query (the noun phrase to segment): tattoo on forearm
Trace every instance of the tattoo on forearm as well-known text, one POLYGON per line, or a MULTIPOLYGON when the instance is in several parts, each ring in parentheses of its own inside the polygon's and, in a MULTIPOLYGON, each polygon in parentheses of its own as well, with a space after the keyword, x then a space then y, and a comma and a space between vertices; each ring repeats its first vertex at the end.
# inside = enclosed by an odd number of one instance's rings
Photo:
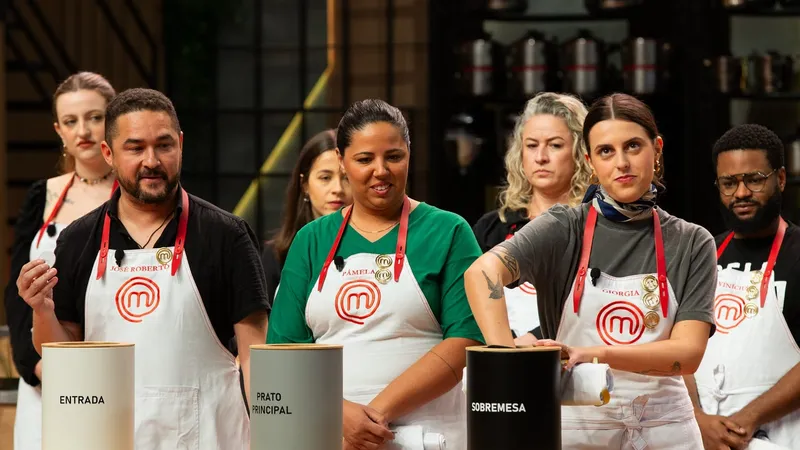
MULTIPOLYGON (((57 193, 47 188, 46 193, 46 204, 51 205, 55 204, 60 196, 60 193, 57 193)), ((73 204, 73 201, 66 196, 65 197, 63 203, 66 204, 73 204)))
POLYGON ((639 372, 637 373, 645 375, 664 376, 668 376, 677 375, 681 373, 681 365, 679 361, 675 361, 672 366, 671 370, 665 371, 666 370, 652 369, 639 372))
POLYGON ((514 279, 517 279, 519 276, 519 266, 517 260, 503 249, 492 248, 489 252, 495 256, 501 261, 511 274, 514 279))
POLYGON ((482 272, 485 278, 487 283, 487 287, 489 288, 490 292, 489 298, 494 299, 498 299, 503 298, 503 288, 500 276, 498 274, 498 279, 496 283, 492 281, 483 269, 482 272))

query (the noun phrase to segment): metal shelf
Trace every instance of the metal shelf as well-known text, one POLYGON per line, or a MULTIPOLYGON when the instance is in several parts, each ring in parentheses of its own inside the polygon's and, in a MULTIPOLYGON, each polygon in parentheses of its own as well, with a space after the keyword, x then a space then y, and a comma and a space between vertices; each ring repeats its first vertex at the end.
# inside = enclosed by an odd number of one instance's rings
POLYGON ((746 100, 753 101, 800 101, 800 92, 780 92, 776 93, 767 93, 745 94, 739 94, 723 95, 730 99, 746 100))
POLYGON ((729 16, 744 17, 761 17, 784 18, 800 17, 800 8, 783 9, 779 9, 752 10, 726 10, 729 16))
POLYGON ((620 21, 627 21, 627 17, 611 17, 595 16, 584 14, 561 14, 533 15, 502 13, 480 12, 462 13, 460 18, 481 20, 488 21, 511 22, 597 22, 620 21))

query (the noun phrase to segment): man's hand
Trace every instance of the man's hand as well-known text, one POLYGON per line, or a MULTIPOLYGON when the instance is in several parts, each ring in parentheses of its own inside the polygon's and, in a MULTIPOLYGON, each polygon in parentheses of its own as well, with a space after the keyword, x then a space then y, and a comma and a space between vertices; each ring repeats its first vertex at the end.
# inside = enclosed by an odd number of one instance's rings
POLYGON ((705 450, 717 450, 744 449, 747 443, 744 438, 746 430, 731 418, 715 415, 709 415, 702 413, 696 413, 696 417, 701 433, 705 450))
POLYGON ((20 297, 36 312, 46 312, 54 310, 54 304, 52 290, 58 280, 56 276, 56 269, 49 267, 44 260, 38 259, 29 262, 22 267, 16 283, 20 297))
POLYGON ((386 440, 392 440, 394 437, 393 433, 388 429, 388 424, 385 420, 382 414, 375 410, 366 406, 344 400, 343 405, 343 449, 362 450, 376 450, 380 448, 386 440))

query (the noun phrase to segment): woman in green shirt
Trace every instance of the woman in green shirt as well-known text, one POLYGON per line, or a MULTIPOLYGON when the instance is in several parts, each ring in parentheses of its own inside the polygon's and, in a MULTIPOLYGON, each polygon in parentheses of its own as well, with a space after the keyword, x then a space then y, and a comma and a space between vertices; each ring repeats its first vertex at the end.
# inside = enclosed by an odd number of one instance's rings
POLYGON ((352 190, 354 205, 314 221, 299 230, 288 253, 271 317, 267 343, 327 343, 344 345, 344 448, 377 449, 393 436, 389 429, 404 425, 422 425, 424 433, 441 434, 449 448, 466 449, 466 402, 460 384, 468 346, 481 344, 483 340, 464 293, 463 272, 482 254, 471 229, 463 218, 409 198, 405 195, 410 155, 409 129, 400 111, 382 101, 369 99, 352 104, 341 120, 337 132, 338 153, 352 190))

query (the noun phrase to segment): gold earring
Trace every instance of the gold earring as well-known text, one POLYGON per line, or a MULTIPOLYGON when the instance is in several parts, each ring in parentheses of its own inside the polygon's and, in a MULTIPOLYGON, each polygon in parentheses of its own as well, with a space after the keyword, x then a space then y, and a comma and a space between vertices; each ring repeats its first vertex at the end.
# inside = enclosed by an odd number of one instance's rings
POLYGON ((590 178, 590 184, 599 184, 599 180, 596 175, 596 174, 593 169, 590 178))

